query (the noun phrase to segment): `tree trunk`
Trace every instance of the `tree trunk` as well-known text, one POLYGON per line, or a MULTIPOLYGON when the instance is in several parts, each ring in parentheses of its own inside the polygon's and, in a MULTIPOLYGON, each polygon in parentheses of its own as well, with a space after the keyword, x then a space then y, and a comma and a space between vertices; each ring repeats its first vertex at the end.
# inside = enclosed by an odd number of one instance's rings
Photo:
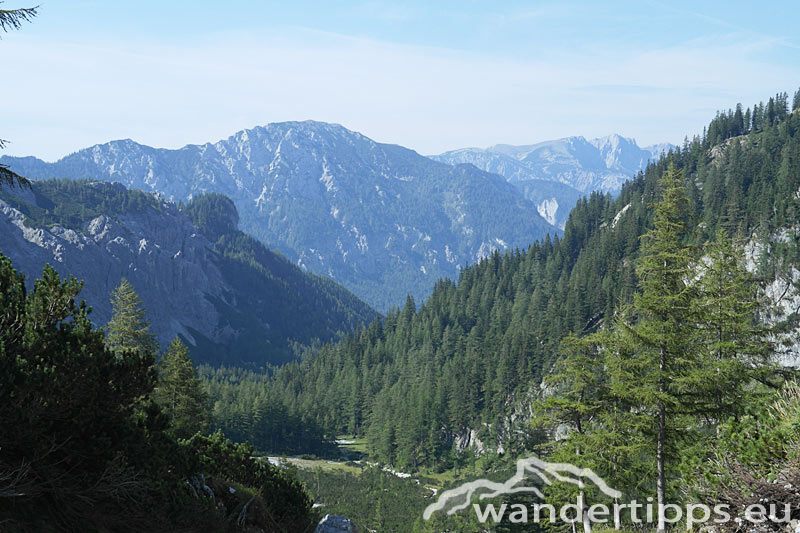
MULTIPOLYGON (((581 490, 578 497, 578 505, 580 509, 584 531, 584 533, 592 533, 592 527, 591 522, 588 515, 587 508, 585 502, 585 494, 583 490, 581 490)), ((583 485, 581 481, 581 489, 583 485)))
MULTIPOLYGON (((665 532, 665 458, 666 422, 666 409, 662 401, 660 401, 658 411, 657 457, 657 492, 658 514, 658 524, 657 531, 661 533, 665 532)), ((665 369, 666 361, 666 349, 662 345, 660 356, 660 364, 661 374, 659 378, 659 389, 660 393, 664 394, 664 378, 663 373, 665 369)))

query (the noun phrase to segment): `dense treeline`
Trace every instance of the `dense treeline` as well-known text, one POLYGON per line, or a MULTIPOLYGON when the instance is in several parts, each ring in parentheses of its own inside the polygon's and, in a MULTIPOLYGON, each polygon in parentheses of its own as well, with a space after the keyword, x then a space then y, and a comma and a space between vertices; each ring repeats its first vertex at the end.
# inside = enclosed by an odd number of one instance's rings
POLYGON ((300 469, 294 470, 294 474, 302 481, 325 513, 348 517, 358 527, 358 531, 371 531, 404 533, 411 531, 413 521, 420 521, 424 508, 432 501, 433 492, 413 479, 399 477, 373 466, 364 469, 358 473, 318 468, 307 470, 300 469))
MULTIPOLYGON (((779 327, 764 322, 769 303, 759 297, 757 279, 746 269, 743 251, 723 229, 699 251, 689 244, 688 203, 680 173, 672 167, 659 180, 660 198, 654 207, 654 226, 643 235, 642 252, 636 261, 637 290, 632 302, 621 307, 605 329, 583 337, 570 336, 562 344, 563 355, 545 381, 551 393, 534 404, 535 421, 552 435, 549 447, 552 460, 575 463, 590 468, 613 486, 624 488, 627 495, 643 499, 654 493, 659 506, 684 500, 685 488, 696 484, 698 466, 707 464, 708 444, 717 440, 720 423, 729 419, 738 420, 765 401, 791 371, 780 367, 775 342, 779 327)), ((599 496, 595 488, 548 491, 552 501, 579 499, 587 507, 599 499, 610 500, 605 494, 599 496)), ((658 531, 666 529, 666 517, 658 516, 658 531)))
POLYGON ((83 180, 54 179, 35 182, 36 186, 27 191, 17 192, 8 189, 4 190, 0 189, 0 198, 21 211, 25 216, 25 223, 30 227, 49 227, 55 224, 78 231, 82 230, 85 223, 101 215, 116 217, 132 212, 140 212, 146 208, 162 209, 162 201, 154 195, 140 191, 128 190, 123 185, 83 180), (26 201, 28 195, 35 201, 26 201))
POLYGON ((271 531, 306 531, 314 521, 308 496, 297 481, 278 468, 252 460, 252 446, 232 443, 219 433, 209 436, 198 433, 187 440, 180 440, 181 432, 199 423, 182 417, 197 411, 191 396, 197 393, 194 373, 178 343, 171 347, 160 370, 155 364, 156 348, 135 294, 123 285, 114 294, 115 314, 106 333, 91 324, 86 304, 74 302, 83 285, 73 278, 64 280, 48 265, 30 293, 6 257, 0 255, 0 421, 0 530, 9 531, 229 531, 255 527, 271 531))
POLYGON ((788 112, 786 96, 780 95, 763 107, 768 111, 749 111, 760 118, 744 137, 727 125, 735 111, 715 117, 705 134, 668 153, 625 185, 617 198, 595 193, 581 201, 569 217, 563 238, 534 243, 528 250, 493 256, 463 271, 458 284, 442 279, 426 303, 418 309, 413 301, 336 344, 325 345, 312 356, 279 369, 269 384, 270 394, 279 396, 287 407, 307 414, 329 435, 348 433, 368 437, 373 457, 408 468, 451 465, 458 451, 469 443, 508 448, 530 443, 526 424, 514 426, 515 415, 523 414, 544 373, 555 361, 561 340, 571 332, 580 335, 592 332, 613 316, 619 304, 631 302, 638 280, 634 264, 640 250, 640 237, 652 223, 652 204, 658 198, 657 183, 671 164, 682 173, 688 197, 688 217, 697 230, 688 238, 695 243, 707 242, 721 228, 762 241, 762 274, 774 274, 785 267, 794 247, 771 240, 772 234, 797 220, 795 193, 800 185, 800 114, 788 112))
POLYGON ((304 413, 286 406, 276 392, 266 386, 269 379, 266 374, 235 368, 201 366, 199 374, 208 393, 211 425, 236 442, 253 442, 261 454, 311 454, 322 456, 336 454, 336 448, 332 441, 325 438, 325 434, 315 421, 304 413))
MULTIPOLYGON (((238 229, 238 213, 232 201, 224 195, 209 193, 194 197, 190 203, 181 205, 181 210, 186 213, 198 229, 213 242, 213 249, 220 258, 219 266, 227 283, 252 297, 231 303, 217 302, 231 317, 231 326, 235 329, 255 330, 259 321, 266 320, 270 326, 264 333, 264 337, 240 336, 231 350, 232 355, 238 352, 257 354, 269 349, 271 362, 279 363, 290 360, 295 356, 291 341, 309 345, 318 340, 329 341, 374 319, 377 313, 351 293, 329 278, 303 272, 284 257, 238 229)), ((217 354, 208 356, 205 360, 214 363, 242 364, 243 362, 217 354)))

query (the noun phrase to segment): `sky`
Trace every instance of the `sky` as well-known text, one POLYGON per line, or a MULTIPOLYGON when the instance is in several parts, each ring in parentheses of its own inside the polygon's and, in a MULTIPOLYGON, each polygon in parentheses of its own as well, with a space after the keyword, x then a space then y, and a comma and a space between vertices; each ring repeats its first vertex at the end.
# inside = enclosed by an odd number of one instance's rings
MULTIPOLYGON (((442 1, 396 2, 366 1, 308 2, 169 0, 41 1, 38 17, 18 30, 0 35, 0 60, 4 82, 0 94, 0 138, 11 141, 3 153, 54 160, 87 146, 125 137, 150 146, 169 148, 217 141, 243 129, 272 122, 309 119, 337 123, 381 142, 400 144, 427 155, 469 146, 485 147, 496 144, 527 144, 574 135, 597 137, 615 133, 634 138, 642 145, 666 142, 678 144, 687 136, 698 135, 718 110, 765 100, 779 91, 794 92, 800 85, 800 34, 796 25, 796 2, 597 1, 517 2, 442 1)), ((6 0, 0 8, 27 7, 32 1, 6 0)))

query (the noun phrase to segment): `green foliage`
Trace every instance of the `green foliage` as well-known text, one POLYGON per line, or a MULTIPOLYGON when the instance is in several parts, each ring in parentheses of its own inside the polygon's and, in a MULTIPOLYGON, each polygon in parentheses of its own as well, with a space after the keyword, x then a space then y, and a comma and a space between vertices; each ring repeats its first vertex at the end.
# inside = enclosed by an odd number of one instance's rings
POLYGON ((101 215, 105 215, 115 219, 128 213, 142 212, 147 209, 162 210, 162 203, 154 195, 139 191, 128 191, 123 185, 83 180, 65 180, 54 180, 36 181, 31 190, 35 202, 30 202, 8 190, 0 192, 0 198, 22 212, 26 216, 25 223, 30 227, 49 227, 57 225, 80 232, 87 222, 101 215))
POLYGON ((201 231, 214 242, 213 248, 219 258, 219 266, 227 284, 243 295, 234 305, 222 300, 214 302, 233 330, 259 331, 260 335, 239 336, 229 350, 230 356, 226 359, 213 347, 201 346, 197 358, 218 364, 232 364, 243 366, 253 362, 253 357, 236 359, 237 354, 253 354, 262 352, 267 348, 270 352, 269 362, 275 364, 284 363, 295 358, 292 342, 310 345, 319 340, 330 341, 377 317, 376 313, 352 294, 329 278, 305 273, 285 258, 236 228, 238 217, 233 203, 226 197, 216 194, 204 194, 196 197, 181 208, 201 231))
POLYGON ((282 398, 266 386, 269 378, 267 374, 233 368, 215 368, 204 366, 199 369, 204 386, 209 392, 209 400, 212 407, 210 424, 213 428, 221 430, 229 438, 236 442, 249 442, 260 452, 275 455, 305 453, 328 457, 336 451, 332 442, 312 419, 294 406, 285 404, 282 398))
MULTIPOLYGON (((548 441, 538 447, 538 451, 548 456, 548 460, 579 465, 602 474, 611 487, 628 487, 638 485, 646 474, 640 459, 647 450, 635 437, 627 421, 629 406, 612 392, 610 380, 605 368, 606 362, 601 349, 611 341, 610 333, 602 332, 581 338, 570 336, 563 341, 561 352, 562 356, 544 380, 546 390, 544 399, 534 401, 532 425, 549 430, 548 441)), ((574 504, 580 494, 587 506, 597 503, 613 504, 593 483, 582 489, 574 485, 557 483, 543 488, 548 504, 574 504)))
POLYGON ((400 478, 377 467, 369 467, 359 474, 319 469, 308 470, 298 469, 295 473, 313 495, 316 502, 322 504, 321 510, 326 514, 334 514, 347 517, 355 523, 359 531, 408 532, 416 518, 421 516, 425 508, 431 501, 432 491, 408 478, 400 478))
POLYGON ((311 499, 300 482, 285 471, 264 461, 253 459, 253 448, 247 444, 235 444, 225 438, 220 431, 210 435, 197 434, 183 444, 199 462, 199 470, 210 476, 208 485, 215 485, 213 478, 236 481, 236 487, 231 486, 231 490, 215 491, 223 502, 227 501, 226 514, 233 523, 231 530, 247 530, 247 526, 255 526, 267 531, 282 532, 307 531, 317 522, 311 512, 311 499), (243 492, 247 497, 235 496, 237 492, 243 492), (252 488, 246 491, 242 486, 252 488))
POLYGON ((174 338, 158 363, 159 375, 153 397, 164 413, 170 417, 170 430, 177 438, 188 438, 196 433, 204 431, 207 427, 208 409, 207 395, 189 356, 189 350, 180 339, 174 338))
POLYGON ((140 478, 160 475, 159 464, 142 454, 141 444, 151 433, 153 449, 160 449, 160 420, 157 412, 140 409, 140 399, 151 391, 155 378, 152 352, 131 352, 124 358, 118 358, 105 349, 103 334, 91 326, 85 305, 75 306, 74 299, 82 286, 75 279, 61 280, 52 268, 47 266, 31 294, 27 294, 22 278, 15 273, 9 260, 0 255, 0 300, 3 304, 0 333, 0 412, 5 427, 0 436, 0 515, 12 523, 45 520, 61 527, 109 528, 127 531, 146 520, 146 505, 153 496, 153 488, 140 478), (107 511, 117 504, 131 514, 125 519, 107 511), (91 510, 86 507, 86 502, 95 502, 91 510))
MULTIPOLYGON (((675 170, 669 168, 660 181, 662 194, 654 209, 654 226, 643 236, 643 250, 637 261, 638 287, 632 304, 623 308, 610 329, 564 343, 568 351, 545 382, 555 386, 554 394, 534 406, 539 412, 537 419, 552 427, 567 425, 567 437, 549 446, 552 459, 568 461, 594 470, 614 486, 626 488, 627 496, 642 499, 655 488, 660 503, 679 501, 687 477, 705 459, 703 445, 719 422, 730 417, 737 422, 760 400, 758 382, 770 383, 777 377, 773 346, 769 341, 771 331, 758 320, 765 315, 764 302, 758 298, 757 283, 744 267, 743 255, 723 230, 718 232, 717 241, 706 246, 702 259, 696 260, 688 244, 684 187, 675 170)), ((564 491, 556 487, 547 491, 560 502, 574 500, 575 489, 564 491)))
POLYGON ((719 421, 741 415, 754 400, 751 384, 755 382, 774 383, 778 373, 778 366, 775 360, 776 344, 774 340, 774 329, 764 324, 768 317, 767 303, 759 292, 759 286, 755 276, 746 270, 742 247, 736 245, 726 232, 719 230, 714 241, 706 246, 696 286, 698 298, 694 302, 694 317, 696 330, 693 340, 703 352, 705 366, 695 374, 695 384, 688 384, 692 389, 703 392, 704 396, 697 398, 696 410, 719 421))
MULTIPOLYGON (((685 435, 686 421, 682 415, 694 408, 690 398, 697 393, 693 386, 697 384, 694 373, 702 364, 701 357, 693 340, 694 325, 692 319, 694 288, 688 281, 691 255, 686 244, 686 199, 683 182, 674 167, 670 167, 658 183, 662 187, 661 200, 655 205, 654 227, 643 236, 643 249, 637 265, 639 288, 630 307, 622 312, 616 334, 609 336, 610 342, 602 348, 606 355, 612 394, 631 406, 626 418, 634 429, 632 433, 643 443, 650 442, 655 453, 657 502, 661 505, 666 504, 666 463, 676 455, 676 440, 685 435)), ((663 530, 664 524, 659 519, 659 530, 663 530)))
POLYGON ((313 519, 303 487, 283 473, 251 461, 251 448, 232 444, 219 435, 212 437, 197 436, 182 446, 167 432, 169 421, 152 398, 157 381, 154 352, 144 344, 117 354, 108 349, 103 331, 92 327, 85 304, 76 305, 74 299, 83 285, 74 279, 62 280, 49 265, 28 294, 23 279, 4 256, 0 255, 0 417, 4 426, 0 436, 0 527, 5 531, 197 531, 231 531, 250 526, 272 531, 305 531, 313 519), (237 507, 218 506, 215 498, 228 499, 234 486, 254 495, 237 507), (208 474, 215 476, 213 487, 202 483, 208 474))
MULTIPOLYGON (((791 518, 797 518, 797 487, 800 482, 800 441, 797 436, 800 425, 800 389, 796 381, 787 381, 780 391, 763 397, 749 406, 745 415, 731 418, 720 424, 715 433, 704 442, 702 450, 684 464, 684 486, 691 500, 704 503, 727 504, 734 515, 742 519, 742 510, 753 504, 774 505, 780 517, 784 515, 784 506, 789 505, 791 518)), ((724 525, 723 529, 732 531, 736 529, 736 522, 724 525)))
POLYGON ((226 196, 216 193, 206 193, 195 197, 187 204, 181 204, 181 210, 186 213, 196 226, 212 241, 216 241, 225 234, 234 233, 238 230, 239 216, 233 201, 226 196))
POLYGON ((111 294, 112 316, 106 328, 107 332, 106 343, 108 349, 120 356, 124 356, 131 352, 146 353, 156 353, 158 349, 158 344, 155 338, 149 331, 150 327, 140 298, 131 284, 123 277, 120 284, 111 294))
MULTIPOLYGON (((279 368, 268 384, 269 393, 314 421, 327 435, 352 434, 367 438, 373 458, 411 468, 422 466, 437 468, 454 465, 460 453, 455 441, 472 431, 488 447, 500 442, 511 455, 527 448, 535 437, 513 422, 511 412, 521 410, 558 357, 560 343, 570 332, 580 337, 612 324, 618 308, 628 308, 631 323, 676 304, 675 315, 659 317, 659 325, 679 328, 664 334, 677 355, 670 364, 679 367, 684 361, 694 369, 675 381, 667 399, 657 388, 661 370, 649 371, 658 325, 636 332, 652 345, 638 360, 626 361, 627 369, 652 386, 637 398, 627 399, 615 408, 624 409, 626 402, 660 399, 669 402, 709 376, 712 368, 704 363, 716 348, 709 332, 720 317, 682 316, 680 306, 696 300, 698 287, 683 287, 681 276, 700 252, 699 245, 713 239, 720 229, 746 236, 763 236, 762 273, 766 276, 784 272, 795 260, 793 243, 777 244, 768 236, 794 222, 798 207, 794 196, 800 185, 800 115, 781 112, 781 96, 773 98, 774 120, 757 117, 758 128, 747 127, 743 135, 732 140, 735 110, 713 119, 708 133, 667 154, 623 186, 617 199, 595 193, 579 202, 566 224, 563 239, 546 238, 525 250, 493 255, 462 270, 458 283, 440 280, 424 305, 405 307, 335 343, 310 352, 302 361, 279 368), (652 299, 635 296, 643 273, 645 284, 659 284, 654 256, 636 271, 642 245, 663 244, 663 256, 672 262, 666 272, 675 294, 652 299), (661 198, 664 174, 672 175, 674 207, 662 229, 672 233, 641 238, 654 222, 653 203, 661 198), (689 323, 703 327, 704 343, 692 346, 689 323), (680 182, 685 199, 677 197, 680 182), (629 308, 638 297, 639 309, 629 308)), ((750 279, 729 287, 716 298, 744 298, 725 336, 752 335, 738 342, 737 354, 759 361, 753 302, 743 296, 755 290, 750 279)), ((611 415, 620 444, 615 457, 634 457, 642 443, 629 439, 618 418, 611 415)), ((725 371, 706 381, 709 387, 725 390, 742 374, 730 357, 725 371)), ((702 396, 693 397, 695 410, 708 408, 711 394, 706 387, 702 396)), ((741 400, 727 396, 726 410, 741 408, 741 400)), ((620 346, 633 350, 630 336, 620 346)))

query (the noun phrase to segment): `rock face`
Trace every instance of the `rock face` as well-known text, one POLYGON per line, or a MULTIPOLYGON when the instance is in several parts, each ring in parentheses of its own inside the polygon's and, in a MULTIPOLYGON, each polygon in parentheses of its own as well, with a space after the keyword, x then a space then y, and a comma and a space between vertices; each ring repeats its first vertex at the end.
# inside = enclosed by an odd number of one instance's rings
POLYGON ((333 515, 326 515, 320 522, 315 529, 315 533, 357 533, 357 529, 354 523, 349 519, 344 517, 333 515))
MULTIPOLYGON (((288 357, 287 347, 278 346, 282 337, 284 344, 291 338, 291 331, 276 331, 271 316, 277 311, 287 313, 286 307, 302 305, 297 294, 286 295, 286 301, 264 301, 260 307, 261 317, 248 323, 236 319, 237 308, 264 295, 255 290, 253 295, 232 284, 223 259, 214 250, 211 241, 172 203, 141 193, 134 198, 121 184, 97 182, 74 187, 71 193, 105 199, 114 197, 124 199, 123 204, 139 203, 134 207, 87 216, 69 225, 33 223, 30 218, 58 211, 59 188, 36 183, 33 190, 3 189, 0 193, 0 251, 11 259, 16 269, 24 274, 29 285, 40 276, 43 266, 49 263, 63 276, 71 275, 86 282, 80 296, 94 309, 90 317, 98 325, 105 324, 111 316, 110 293, 125 276, 140 295, 148 312, 151 328, 163 347, 175 336, 181 336, 194 348, 193 357, 208 361, 223 357, 229 362, 281 362, 288 357), (254 336, 263 342, 262 349, 247 353, 238 342, 240 337, 254 336)), ((333 313, 329 323, 316 324, 320 337, 331 337, 337 327, 345 329, 356 324, 337 323, 333 313)), ((79 204, 76 212, 99 207, 79 204)), ((329 295, 316 295, 315 300, 325 303, 329 295)), ((290 264, 300 278, 308 277, 290 264)), ((364 313, 361 317, 366 321, 372 313, 364 313)), ((362 304, 357 314, 369 308, 362 304)), ((285 280, 274 279, 274 286, 285 280)))
POLYGON ((571 210, 584 195, 579 191, 563 183, 552 181, 532 179, 511 182, 529 200, 535 204, 540 215, 550 223, 563 230, 571 210))
POLYGON ((650 160, 656 160, 661 153, 673 148, 669 143, 640 148, 634 140, 615 135, 589 140, 583 137, 572 137, 523 146, 499 145, 484 149, 468 148, 450 151, 431 158, 451 164, 470 163, 483 170, 501 175, 522 189, 526 197, 535 203, 545 218, 562 228, 570 211, 575 204, 577 197, 596 191, 617 193, 623 183, 645 167, 650 160), (553 182, 563 185, 560 189, 553 191, 545 182, 553 182))
POLYGON ((173 150, 154 149, 125 139, 85 149, 50 164, 33 158, 1 158, 0 162, 30 178, 93 178, 120 182, 129 187, 156 192, 170 199, 185 200, 205 191, 229 195, 239 211, 241 228, 271 247, 277 249, 302 268, 334 278, 381 311, 404 302, 407 294, 425 298, 440 276, 456 277, 461 265, 477 261, 493 251, 526 247, 547 233, 559 233, 521 193, 501 177, 467 165, 454 166, 437 162, 402 147, 377 143, 360 134, 337 125, 314 122, 287 122, 244 130, 221 142, 173 150))
MULTIPOLYGON (((148 315, 161 342, 180 334, 191 342, 196 341, 187 327, 204 332, 215 342, 223 341, 235 332, 218 329, 219 314, 207 298, 198 296, 222 297, 224 288, 221 273, 211 260, 210 243, 172 203, 160 202, 159 209, 147 209, 137 213, 125 213, 113 218, 103 214, 91 219, 80 232, 57 225, 48 228, 26 226, 24 214, 0 199, 0 251, 11 258, 16 268, 31 281, 39 276, 44 265, 48 263, 63 276, 71 275, 86 282, 80 296, 92 305, 94 322, 105 324, 111 315, 109 292, 125 277, 132 283, 144 301, 150 303, 158 301, 158 305, 148 305, 148 315)), ((119 184, 94 183, 92 188, 125 189, 119 184)), ((24 198, 35 203, 34 194, 25 191, 24 198)))

